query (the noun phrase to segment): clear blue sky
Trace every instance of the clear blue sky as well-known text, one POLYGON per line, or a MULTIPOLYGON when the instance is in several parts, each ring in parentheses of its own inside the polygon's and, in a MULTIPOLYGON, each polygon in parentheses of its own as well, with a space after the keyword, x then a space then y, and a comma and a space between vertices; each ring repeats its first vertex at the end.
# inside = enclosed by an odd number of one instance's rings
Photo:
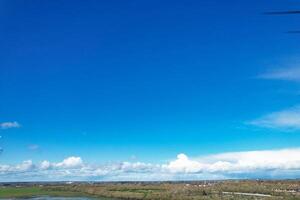
POLYGON ((79 156, 87 162, 96 163, 103 163, 136 159, 143 162, 162 163, 183 152, 193 157, 210 154, 229 152, 293 148, 299 146, 300 134, 297 128, 290 130, 256 126, 259 122, 253 121, 271 113, 291 108, 299 104, 299 85, 297 81, 281 80, 263 75, 271 70, 293 66, 299 56, 300 36, 284 34, 285 31, 299 28, 300 16, 270 16, 262 15, 264 11, 287 10, 299 6, 299 2, 276 0, 269 1, 253 0, 240 1, 236 0, 172 1, 75 1, 21 1, 5 0, 0 2, 0 92, 0 122, 17 122, 21 127, 0 129, 0 145, 4 150, 0 158, 0 163, 14 164, 28 159, 38 162, 46 159, 54 162, 58 162, 69 156, 79 156))

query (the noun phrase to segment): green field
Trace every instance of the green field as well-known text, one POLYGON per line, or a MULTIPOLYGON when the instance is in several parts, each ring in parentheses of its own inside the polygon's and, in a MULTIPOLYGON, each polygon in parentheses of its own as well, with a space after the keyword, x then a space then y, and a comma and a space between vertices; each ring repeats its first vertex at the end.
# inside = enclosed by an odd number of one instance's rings
POLYGON ((0 198, 26 198, 38 196, 59 196, 63 197, 72 196, 82 196, 83 194, 79 192, 70 191, 54 190, 40 187, 36 186, 31 186, 33 187, 4 187, 0 188, 0 198))

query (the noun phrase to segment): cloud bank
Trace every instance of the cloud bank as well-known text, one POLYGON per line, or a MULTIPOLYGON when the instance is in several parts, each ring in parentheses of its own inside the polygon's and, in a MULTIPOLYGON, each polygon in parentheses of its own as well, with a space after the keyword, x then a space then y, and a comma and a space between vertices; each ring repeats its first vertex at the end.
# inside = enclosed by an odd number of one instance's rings
POLYGON ((74 156, 69 157, 60 162, 50 162, 46 160, 36 164, 28 160, 16 165, 0 165, 0 181, 11 181, 62 180, 87 180, 102 181, 133 180, 137 181, 164 180, 179 180, 214 179, 245 178, 300 178, 300 147, 293 149, 236 152, 217 154, 195 158, 190 158, 184 154, 179 154, 176 159, 162 164, 158 164, 138 162, 126 162, 114 163, 103 165, 93 165, 83 162, 82 158, 74 156))

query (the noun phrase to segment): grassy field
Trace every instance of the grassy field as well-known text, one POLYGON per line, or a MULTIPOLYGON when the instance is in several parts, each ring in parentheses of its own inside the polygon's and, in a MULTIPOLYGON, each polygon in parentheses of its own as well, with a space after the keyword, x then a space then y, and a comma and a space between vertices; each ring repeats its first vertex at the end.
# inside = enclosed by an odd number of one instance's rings
POLYGON ((26 198, 38 196, 61 196, 66 197, 77 196, 81 196, 86 195, 79 192, 71 191, 56 190, 56 189, 40 187, 36 186, 31 186, 29 187, 4 187, 0 188, 0 198, 26 198))
POLYGON ((220 199, 224 200, 243 199, 247 200, 254 199, 266 199, 271 200, 282 199, 293 200, 300 199, 300 181, 223 181, 219 182, 199 182, 177 183, 169 183, 165 182, 159 183, 96 183, 92 184, 82 183, 77 183, 69 185, 65 184, 55 185, 31 186, 16 187, 12 186, 0 188, 0 198, 10 198, 27 197, 48 195, 49 196, 79 196, 104 197, 118 199, 147 200, 207 200, 220 199))

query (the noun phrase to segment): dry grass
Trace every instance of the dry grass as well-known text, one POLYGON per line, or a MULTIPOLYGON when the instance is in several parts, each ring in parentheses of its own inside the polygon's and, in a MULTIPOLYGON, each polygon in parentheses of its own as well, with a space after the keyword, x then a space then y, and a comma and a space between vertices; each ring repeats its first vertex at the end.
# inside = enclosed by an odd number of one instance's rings
MULTIPOLYGON (((220 182, 210 183, 200 182, 178 183, 168 183, 164 182, 160 183, 97 183, 95 184, 79 183, 68 185, 63 184, 54 186, 45 186, 41 189, 33 189, 38 186, 32 186, 32 190, 28 189, 26 191, 27 196, 30 195, 30 191, 36 191, 35 194, 63 194, 77 194, 96 197, 104 197, 122 199, 143 200, 205 200, 220 199, 224 200, 235 199, 266 199, 270 200, 281 199, 300 199, 300 181, 222 181, 220 182)), ((0 197, 4 190, 0 188, 0 197)), ((21 196, 22 190, 19 193, 21 196)), ((10 197, 6 195, 5 197, 10 197)))

